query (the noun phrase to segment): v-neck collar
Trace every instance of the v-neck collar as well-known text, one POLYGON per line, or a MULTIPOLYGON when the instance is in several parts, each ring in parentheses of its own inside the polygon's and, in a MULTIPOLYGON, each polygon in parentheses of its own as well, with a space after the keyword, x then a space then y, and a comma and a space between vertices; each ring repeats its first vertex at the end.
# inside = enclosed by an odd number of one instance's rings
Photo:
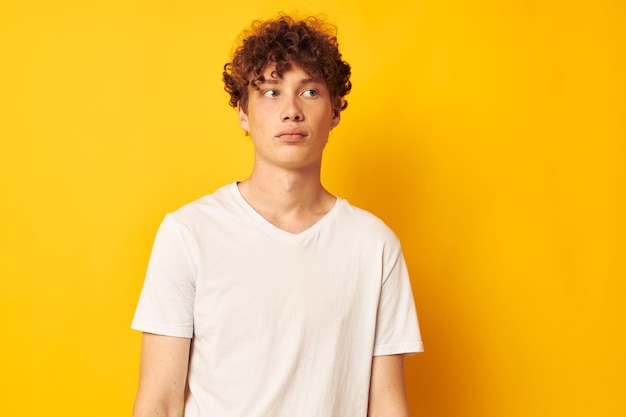
POLYGON ((238 182, 233 182, 229 187, 232 195, 235 201, 257 225, 262 230, 266 233, 276 238, 293 242, 305 240, 310 236, 315 234, 328 223, 329 223, 339 210, 341 205, 344 204, 344 200, 338 197, 332 208, 316 222, 308 228, 301 232, 297 233, 292 233, 278 227, 266 219, 253 208, 245 199, 241 193, 238 186, 238 182))

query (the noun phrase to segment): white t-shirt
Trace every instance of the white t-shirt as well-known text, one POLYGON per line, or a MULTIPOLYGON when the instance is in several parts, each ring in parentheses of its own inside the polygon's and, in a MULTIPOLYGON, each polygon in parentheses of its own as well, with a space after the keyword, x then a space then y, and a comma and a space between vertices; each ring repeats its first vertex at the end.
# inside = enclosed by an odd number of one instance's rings
POLYGON ((157 233, 144 284, 132 325, 133 329, 165 335, 192 338, 185 411, 186 417, 366 417, 372 356, 419 352, 422 345, 409 278, 398 240, 391 230, 377 218, 339 198, 331 210, 313 226, 296 235, 274 226, 257 213, 241 196, 235 182, 166 215, 157 233))

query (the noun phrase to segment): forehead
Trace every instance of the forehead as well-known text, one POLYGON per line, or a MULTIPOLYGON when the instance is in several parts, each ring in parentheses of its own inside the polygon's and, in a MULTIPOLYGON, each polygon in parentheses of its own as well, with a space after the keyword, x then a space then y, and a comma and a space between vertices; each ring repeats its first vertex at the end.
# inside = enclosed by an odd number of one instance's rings
POLYGON ((273 62, 266 66, 261 75, 260 83, 267 82, 271 83, 278 82, 287 78, 300 80, 308 82, 324 82, 321 78, 311 75, 300 66, 290 62, 288 67, 284 68, 280 77, 276 70, 277 64, 273 62))

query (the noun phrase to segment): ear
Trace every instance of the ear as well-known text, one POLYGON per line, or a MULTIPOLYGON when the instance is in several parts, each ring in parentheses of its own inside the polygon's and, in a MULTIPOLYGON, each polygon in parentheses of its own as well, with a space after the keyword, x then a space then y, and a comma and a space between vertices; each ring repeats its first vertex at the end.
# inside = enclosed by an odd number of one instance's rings
POLYGON ((331 122, 331 130, 337 126, 339 124, 340 120, 340 114, 341 112, 339 107, 337 106, 336 105, 333 109, 333 112, 331 122))
POLYGON ((237 107, 240 126, 247 132, 250 133, 249 123, 248 121, 248 117, 246 113, 243 109, 240 103, 238 103, 237 107))

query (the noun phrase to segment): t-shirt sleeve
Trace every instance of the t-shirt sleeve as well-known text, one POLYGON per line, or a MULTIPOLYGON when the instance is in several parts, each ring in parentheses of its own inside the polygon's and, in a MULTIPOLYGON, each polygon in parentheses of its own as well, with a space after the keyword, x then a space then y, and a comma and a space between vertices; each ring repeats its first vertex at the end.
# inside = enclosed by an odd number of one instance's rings
POLYGON ((175 220, 172 215, 168 213, 161 224, 154 242, 143 287, 139 299, 131 327, 136 330, 170 336, 185 337, 191 338, 193 334, 193 313, 195 294, 195 272, 191 259, 189 247, 190 243, 185 237, 185 228, 175 220))
POLYGON ((423 351, 423 346, 416 311, 412 290, 405 260, 399 248, 397 254, 393 259, 392 265, 383 281, 379 304, 376 327, 376 332, 373 356, 399 354, 411 354, 423 351))

